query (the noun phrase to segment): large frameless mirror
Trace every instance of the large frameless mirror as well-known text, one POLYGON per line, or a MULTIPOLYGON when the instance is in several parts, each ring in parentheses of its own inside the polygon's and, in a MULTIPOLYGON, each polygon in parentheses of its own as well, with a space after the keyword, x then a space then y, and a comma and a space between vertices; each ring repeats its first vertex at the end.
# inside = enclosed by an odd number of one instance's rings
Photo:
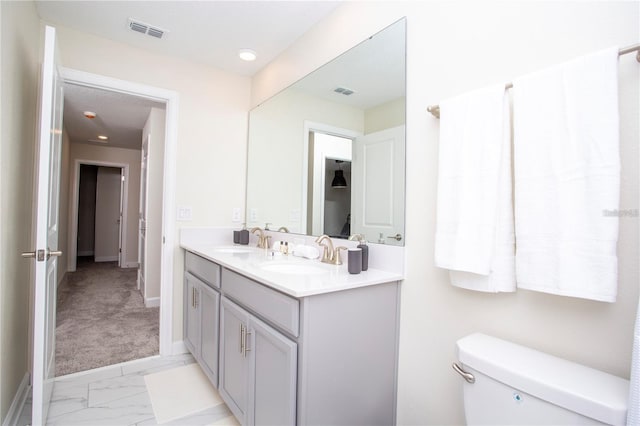
POLYGON ((405 98, 406 21, 402 19, 364 41, 250 111, 248 152, 246 222, 249 227, 267 225, 269 229, 308 235, 326 234, 332 237, 345 238, 354 233, 363 234, 368 242, 404 245, 405 191, 405 98))

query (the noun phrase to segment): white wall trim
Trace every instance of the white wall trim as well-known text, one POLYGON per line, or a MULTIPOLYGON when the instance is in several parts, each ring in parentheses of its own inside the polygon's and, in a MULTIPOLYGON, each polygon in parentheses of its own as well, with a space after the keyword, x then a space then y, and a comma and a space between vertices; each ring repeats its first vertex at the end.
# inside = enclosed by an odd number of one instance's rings
POLYGON ((26 372, 15 394, 2 426, 8 426, 17 425, 18 421, 31 390, 29 383, 30 381, 30 376, 28 372, 26 372))
MULTIPOLYGON (((119 163, 95 160, 76 159, 73 166, 72 175, 70 179, 73 188, 71 192, 71 207, 69 215, 70 223, 69 229, 70 235, 68 242, 68 271, 72 272, 76 271, 77 265, 77 244, 79 204, 79 195, 80 169, 81 165, 90 165, 119 168, 124 170, 125 178, 122 197, 123 201, 122 206, 123 217, 122 218, 121 229, 126 232, 128 224, 128 203, 129 181, 129 165, 125 163, 119 163)), ((126 237, 122 242, 120 257, 125 260, 127 256, 126 237)), ((105 257, 96 258, 95 262, 108 261, 118 261, 118 255, 113 259, 105 257)))
POLYGON ((163 181, 163 221, 162 225, 163 239, 161 259, 161 288, 159 349, 160 355, 165 356, 173 354, 175 349, 173 339, 173 275, 174 253, 176 249, 175 236, 175 217, 176 159, 178 124, 179 94, 174 91, 71 69, 63 68, 61 73, 64 80, 71 83, 134 95, 166 103, 164 172, 163 181))
POLYGON ((137 262, 126 262, 122 264, 121 268, 137 268, 139 267, 139 263, 137 262))
POLYGON ((146 308, 159 307, 160 307, 160 297, 152 297, 150 298, 145 298, 144 302, 146 308))
POLYGON ((95 257, 94 260, 96 262, 111 262, 118 261, 118 256, 102 256, 100 257, 95 257))
POLYGON ((173 342, 172 349, 172 355, 177 355, 186 353, 190 353, 189 352, 186 345, 185 344, 183 340, 179 341, 173 342))

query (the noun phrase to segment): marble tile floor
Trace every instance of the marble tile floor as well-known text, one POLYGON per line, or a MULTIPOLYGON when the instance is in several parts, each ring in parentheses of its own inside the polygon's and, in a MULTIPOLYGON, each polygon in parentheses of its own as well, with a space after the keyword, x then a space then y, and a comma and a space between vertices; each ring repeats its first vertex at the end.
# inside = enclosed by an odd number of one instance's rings
MULTIPOLYGON (((145 375, 195 362, 194 358, 189 354, 167 357, 152 357, 60 377, 55 379, 53 393, 48 415, 47 425, 77 425, 144 426, 157 424, 144 380, 145 375)), ((221 425, 239 425, 224 403, 206 410, 165 424, 170 426, 221 425)), ((31 398, 29 398, 20 416, 18 426, 26 426, 30 424, 31 416, 31 398)))

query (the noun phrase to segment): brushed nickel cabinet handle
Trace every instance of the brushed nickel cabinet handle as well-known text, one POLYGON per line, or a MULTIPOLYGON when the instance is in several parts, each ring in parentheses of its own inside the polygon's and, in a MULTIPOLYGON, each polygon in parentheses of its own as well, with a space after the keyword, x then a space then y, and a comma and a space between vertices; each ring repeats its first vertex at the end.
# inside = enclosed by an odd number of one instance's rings
POLYGON ((240 353, 244 355, 244 348, 245 340, 244 342, 245 336, 245 329, 243 324, 241 322, 240 327, 240 353))

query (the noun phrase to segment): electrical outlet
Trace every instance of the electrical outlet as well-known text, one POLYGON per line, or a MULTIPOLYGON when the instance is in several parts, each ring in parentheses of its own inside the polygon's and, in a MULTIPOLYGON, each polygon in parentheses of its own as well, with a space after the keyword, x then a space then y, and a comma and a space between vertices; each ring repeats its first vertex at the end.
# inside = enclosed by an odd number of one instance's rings
POLYGON ((257 209, 253 208, 251 209, 250 210, 250 219, 249 221, 253 223, 258 221, 258 213, 257 209))
POLYGON ((189 206, 180 206, 179 208, 178 206, 177 219, 179 221, 191 221, 192 219, 192 208, 189 206))
POLYGON ((233 208, 232 213, 232 222, 237 223, 241 222, 241 209, 236 207, 237 208, 233 208))

